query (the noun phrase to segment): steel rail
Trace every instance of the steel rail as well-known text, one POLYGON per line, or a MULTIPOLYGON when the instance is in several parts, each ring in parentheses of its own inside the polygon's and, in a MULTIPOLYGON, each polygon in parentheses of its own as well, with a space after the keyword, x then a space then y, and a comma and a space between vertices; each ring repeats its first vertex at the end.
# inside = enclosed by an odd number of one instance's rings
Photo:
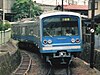
POLYGON ((31 64, 31 60, 32 62, 30 55, 24 51, 20 51, 21 53, 22 59, 21 57, 21 62, 17 69, 13 72, 13 75, 28 75, 28 71, 29 71, 31 64))

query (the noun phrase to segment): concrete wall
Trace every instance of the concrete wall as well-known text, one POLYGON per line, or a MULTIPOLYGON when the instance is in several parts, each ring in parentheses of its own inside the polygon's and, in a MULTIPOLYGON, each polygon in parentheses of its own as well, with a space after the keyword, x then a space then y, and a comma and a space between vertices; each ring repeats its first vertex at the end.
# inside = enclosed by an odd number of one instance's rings
POLYGON ((0 52, 1 53, 0 56, 0 75, 11 75, 11 74, 16 68, 20 63, 21 59, 21 57, 19 51, 16 51, 15 53, 11 55, 7 52, 0 52), (1 54, 2 54, 2 55, 1 56, 1 54))
MULTIPOLYGON (((90 53, 91 49, 90 44, 89 45, 88 43, 84 45, 84 50, 81 54, 80 58, 84 60, 89 63, 90 63, 90 53)), ((99 71, 100 69, 100 49, 96 50, 98 49, 95 49, 94 54, 94 63, 95 69, 96 67, 99 71)))
MULTIPOLYGON (((11 13, 11 8, 13 5, 15 1, 16 0, 5 0, 4 4, 5 6, 4 10, 5 8, 5 13, 11 13)), ((3 0, 0 0, 0 9, 3 9, 3 0)))
POLYGON ((2 9, 3 4, 2 0, 0 0, 0 9, 2 9))
POLYGON ((42 10, 46 11, 50 11, 55 10, 53 9, 57 6, 49 5, 40 5, 42 9, 42 10))
POLYGON ((100 71, 100 50, 95 50, 95 57, 94 64, 96 68, 100 71))
POLYGON ((100 49, 100 33, 99 35, 95 35, 95 47, 96 49, 100 49))
POLYGON ((13 5, 15 1, 16 0, 5 0, 5 12, 7 13, 11 13, 11 8, 13 5))
POLYGON ((11 29, 7 29, 9 30, 5 30, 5 33, 4 31, 0 31, 0 44, 4 44, 2 43, 7 42, 10 40, 11 36, 11 29))
MULTIPOLYGON (((100 0, 94 0, 98 2, 97 7, 99 8, 95 10, 95 16, 99 14, 100 14, 100 0)), ((89 10, 88 13, 88 17, 91 18, 91 10, 89 10)), ((95 6, 96 6, 96 5, 95 4, 95 6)))

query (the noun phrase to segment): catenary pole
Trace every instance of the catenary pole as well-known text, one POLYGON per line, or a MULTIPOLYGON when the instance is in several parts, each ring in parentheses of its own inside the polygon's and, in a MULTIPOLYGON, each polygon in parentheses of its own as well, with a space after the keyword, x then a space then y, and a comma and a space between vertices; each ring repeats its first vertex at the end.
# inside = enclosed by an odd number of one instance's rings
POLYGON ((56 7, 57 5, 57 0, 56 1, 56 7))
POLYGON ((3 41, 4 39, 4 45, 5 43, 5 31, 4 27, 5 21, 5 0, 3 0, 3 24, 4 36, 3 41))
POLYGON ((95 38, 94 33, 95 35, 95 27, 94 22, 95 10, 95 0, 92 0, 91 9, 92 7, 91 20, 91 27, 90 31, 91 33, 91 46, 90 59, 90 67, 93 68, 94 66, 94 50, 95 38))
POLYGON ((62 12, 63 10, 63 0, 62 1, 62 12))

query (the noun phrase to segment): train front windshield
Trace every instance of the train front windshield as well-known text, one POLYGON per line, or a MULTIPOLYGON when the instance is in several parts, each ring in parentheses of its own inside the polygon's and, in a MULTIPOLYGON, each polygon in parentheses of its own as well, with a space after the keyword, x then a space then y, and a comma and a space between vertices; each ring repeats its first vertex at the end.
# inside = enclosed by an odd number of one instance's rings
POLYGON ((51 37, 56 36, 68 36, 79 35, 78 24, 78 20, 79 18, 75 16, 70 16, 62 15, 64 16, 58 15, 60 16, 52 16, 44 18, 43 19, 43 36, 53 36, 51 37))

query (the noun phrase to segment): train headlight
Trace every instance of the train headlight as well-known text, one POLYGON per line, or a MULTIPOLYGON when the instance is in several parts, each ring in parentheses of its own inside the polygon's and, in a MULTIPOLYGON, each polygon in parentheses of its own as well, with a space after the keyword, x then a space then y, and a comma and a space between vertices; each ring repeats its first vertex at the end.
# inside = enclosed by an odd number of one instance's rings
POLYGON ((49 39, 48 42, 48 44, 51 44, 52 42, 53 41, 49 39))
POLYGON ((43 43, 46 44, 47 44, 47 40, 44 40, 43 43))
POLYGON ((77 37, 76 42, 77 43, 81 42, 80 41, 77 37))
POLYGON ((75 41, 74 37, 73 39, 72 37, 71 42, 74 43, 75 41))

